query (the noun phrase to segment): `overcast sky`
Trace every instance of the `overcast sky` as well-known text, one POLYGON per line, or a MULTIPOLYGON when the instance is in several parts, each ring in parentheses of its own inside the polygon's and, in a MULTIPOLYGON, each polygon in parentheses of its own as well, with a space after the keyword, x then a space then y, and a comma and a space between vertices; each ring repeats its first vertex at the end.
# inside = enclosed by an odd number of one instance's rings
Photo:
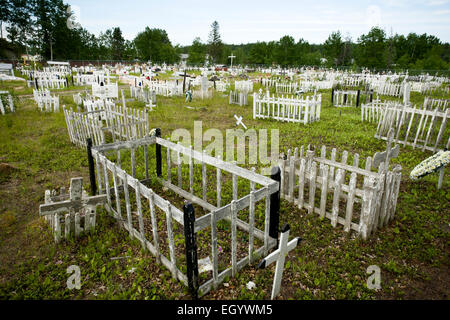
POLYGON ((388 35, 392 32, 405 35, 411 32, 433 34, 445 42, 450 42, 450 0, 404 0, 356 1, 342 0, 338 1, 324 0, 283 0, 279 1, 269 0, 246 1, 226 0, 222 1, 182 0, 128 0, 64 0, 70 4, 79 17, 79 21, 84 28, 97 35, 102 31, 116 26, 120 27, 125 38, 131 40, 147 26, 166 30, 173 45, 190 45, 195 37, 200 37, 203 42, 207 41, 211 23, 216 19, 219 23, 222 41, 229 44, 237 44, 250 42, 279 40, 283 35, 292 35, 297 42, 301 37, 311 43, 323 43, 332 31, 340 30, 342 34, 356 40, 360 35, 368 32, 372 26, 378 25, 384 29, 388 35))

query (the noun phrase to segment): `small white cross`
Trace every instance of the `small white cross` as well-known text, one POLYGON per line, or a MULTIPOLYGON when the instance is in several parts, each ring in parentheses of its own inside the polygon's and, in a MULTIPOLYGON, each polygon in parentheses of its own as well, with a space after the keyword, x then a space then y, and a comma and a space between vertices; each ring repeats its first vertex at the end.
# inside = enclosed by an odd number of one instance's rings
POLYGON ((242 125, 247 131, 247 128, 243 122, 242 123, 243 118, 242 116, 238 117, 235 114, 234 116, 237 121, 236 124, 236 126, 242 125))
POLYGON ((231 67, 230 67, 232 70, 233 63, 233 59, 237 57, 232 54, 231 56, 228 56, 228 58, 231 58, 231 67))
POLYGON ((279 247, 278 249, 270 254, 264 259, 260 263, 258 266, 259 269, 263 269, 271 264, 276 261, 276 267, 271 297, 272 301, 280 292, 281 283, 282 279, 282 275, 284 270, 285 259, 288 253, 297 247, 298 244, 301 240, 301 238, 296 238, 292 240, 288 243, 290 228, 287 223, 283 228, 281 232, 279 247))

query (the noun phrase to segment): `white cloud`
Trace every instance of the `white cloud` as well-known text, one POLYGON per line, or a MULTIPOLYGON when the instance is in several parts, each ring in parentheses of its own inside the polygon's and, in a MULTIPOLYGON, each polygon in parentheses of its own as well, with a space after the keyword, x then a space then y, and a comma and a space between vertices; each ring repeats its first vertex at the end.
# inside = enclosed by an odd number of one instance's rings
POLYGON ((436 10, 438 11, 434 11, 433 14, 436 15, 443 15, 450 14, 450 10, 436 10))
POLYGON ((428 0, 427 3, 428 6, 438 6, 446 4, 450 1, 448 0, 428 0))

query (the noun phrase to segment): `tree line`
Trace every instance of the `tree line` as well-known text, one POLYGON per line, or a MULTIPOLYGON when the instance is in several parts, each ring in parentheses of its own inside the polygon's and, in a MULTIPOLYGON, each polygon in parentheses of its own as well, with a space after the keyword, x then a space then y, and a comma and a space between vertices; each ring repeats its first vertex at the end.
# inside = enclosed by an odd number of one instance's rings
POLYGON ((211 27, 211 32, 207 43, 203 43, 199 37, 195 38, 191 46, 180 48, 185 53, 189 53, 188 61, 192 64, 201 64, 208 59, 217 63, 229 65, 231 53, 235 56, 233 63, 244 65, 280 65, 284 67, 311 66, 321 66, 338 68, 343 67, 364 67, 381 70, 389 69, 440 70, 450 70, 450 47, 448 43, 443 43, 433 35, 410 33, 406 36, 397 34, 388 36, 384 30, 378 27, 374 27, 366 34, 361 35, 355 42, 348 36, 344 37, 340 31, 333 31, 323 44, 311 44, 301 38, 297 41, 291 35, 286 35, 277 41, 261 42, 237 45, 222 44, 218 30, 218 23, 214 22, 211 27))
POLYGON ((219 22, 213 21, 208 40, 204 44, 198 36, 190 46, 173 46, 165 30, 147 27, 132 40, 125 40, 119 27, 109 29, 95 36, 81 26, 68 24, 71 14, 70 7, 61 0, 0 0, 0 28, 6 27, 6 40, 2 31, 0 38, 0 57, 6 58, 6 49, 18 56, 24 53, 41 55, 44 59, 65 60, 126 60, 151 61, 155 63, 179 63, 181 53, 189 54, 188 63, 193 65, 218 64, 230 65, 229 55, 234 55, 233 65, 280 65, 284 67, 292 66, 363 67, 381 70, 386 69, 448 70, 450 66, 450 48, 448 43, 444 43, 433 35, 410 33, 406 36, 397 34, 388 36, 384 30, 375 26, 367 33, 354 40, 338 31, 332 32, 323 44, 310 44, 302 38, 296 39, 290 35, 285 35, 277 41, 260 42, 236 45, 223 43, 220 35, 219 22))

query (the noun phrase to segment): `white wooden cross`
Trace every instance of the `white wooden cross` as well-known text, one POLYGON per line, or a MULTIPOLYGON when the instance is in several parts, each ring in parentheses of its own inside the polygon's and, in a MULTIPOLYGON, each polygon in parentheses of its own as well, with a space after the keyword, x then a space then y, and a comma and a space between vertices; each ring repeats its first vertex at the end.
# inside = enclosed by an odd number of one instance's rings
MULTIPOLYGON (((52 223, 55 233, 55 239, 58 243, 61 234, 59 213, 67 212, 65 223, 65 234, 66 239, 70 233, 70 215, 75 215, 75 234, 77 235, 82 231, 80 225, 80 212, 84 211, 86 213, 95 210, 95 206, 106 203, 106 195, 101 195, 89 197, 87 194, 83 194, 83 177, 73 178, 72 177, 70 185, 69 199, 55 202, 51 201, 50 196, 46 194, 46 204, 40 205, 39 210, 40 216, 45 216, 56 217, 52 223)), ((85 215, 85 226, 90 227, 90 223, 86 221, 87 217, 85 215)))
POLYGON ((297 247, 299 242, 300 244, 301 238, 296 238, 288 242, 290 230, 289 224, 285 224, 285 225, 281 231, 280 241, 278 249, 270 254, 259 263, 258 268, 263 269, 271 264, 276 261, 276 266, 274 280, 272 290, 271 299, 273 300, 280 292, 282 277, 284 269, 285 259, 288 253, 297 247))
POLYGON ((235 114, 234 116, 237 121, 236 124, 236 126, 242 125, 247 131, 247 128, 243 122, 242 123, 243 118, 242 116, 238 117, 235 114))
POLYGON ((230 69, 232 69, 233 65, 233 59, 237 57, 232 54, 231 56, 228 56, 228 58, 231 58, 231 65, 230 69))
POLYGON ((389 168, 389 165, 390 159, 398 157, 400 148, 399 145, 394 146, 396 147, 391 148, 394 138, 394 130, 395 129, 391 128, 388 134, 387 141, 387 146, 386 151, 382 152, 378 152, 374 154, 372 166, 375 168, 379 167, 381 163, 384 163, 384 167, 386 171, 386 173, 389 168))

